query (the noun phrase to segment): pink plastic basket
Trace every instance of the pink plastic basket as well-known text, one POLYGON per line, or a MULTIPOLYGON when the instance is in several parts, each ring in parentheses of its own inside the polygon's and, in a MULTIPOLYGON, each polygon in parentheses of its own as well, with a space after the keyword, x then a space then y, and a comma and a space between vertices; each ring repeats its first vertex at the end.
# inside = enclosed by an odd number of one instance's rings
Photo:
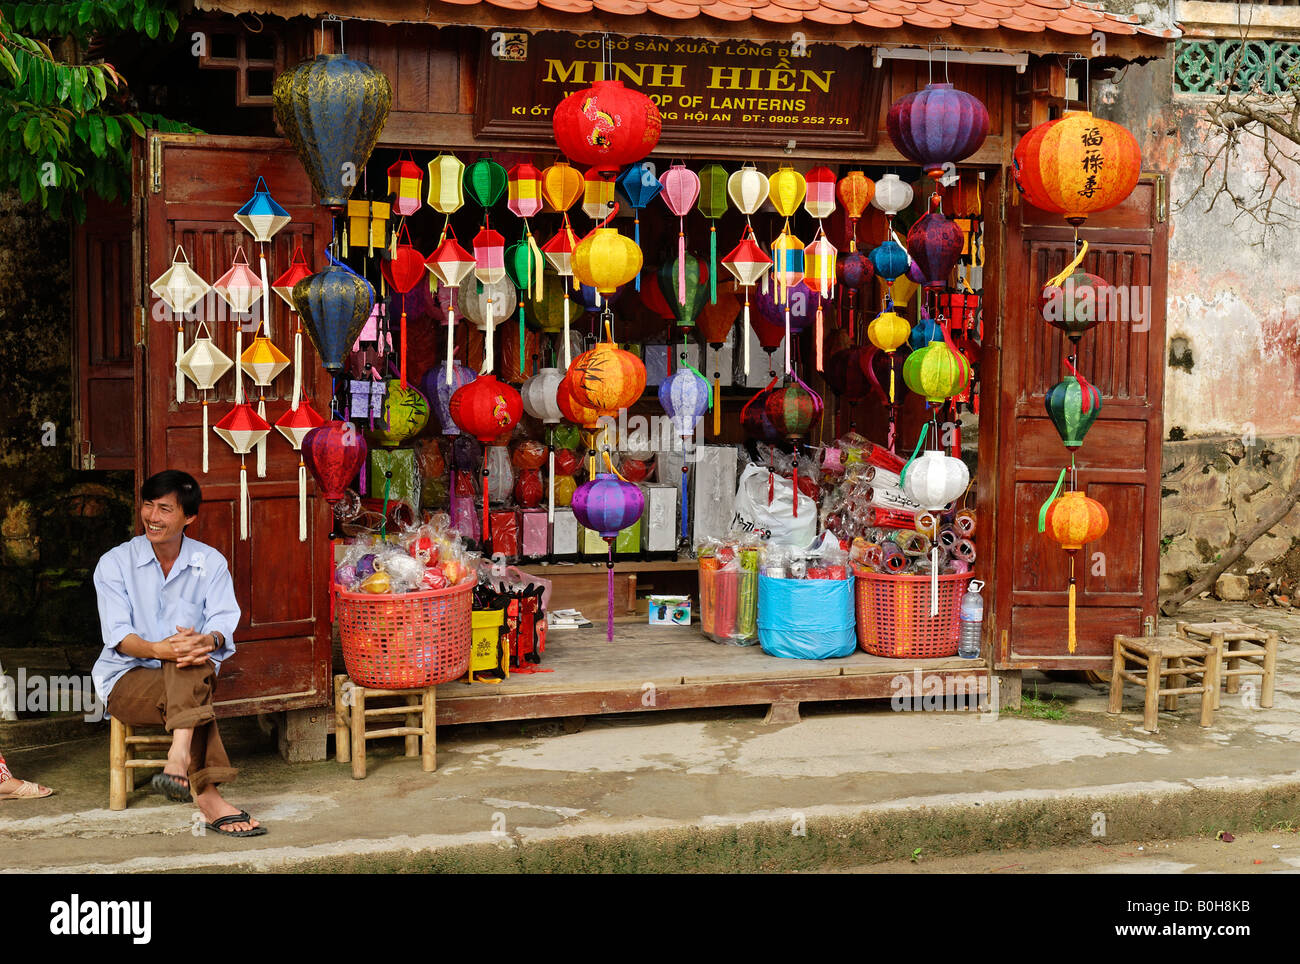
POLYGON ((352 681, 363 686, 397 689, 421 688, 462 677, 468 669, 472 639, 472 593, 475 581, 471 580, 445 589, 392 595, 349 592, 337 588, 337 616, 345 665, 352 681))
POLYGON ((882 574, 860 569, 856 573, 857 632, 859 647, 867 653, 889 658, 919 658, 955 656, 959 645, 959 619, 960 601, 974 573, 938 576, 938 616, 931 616, 931 576, 882 574))

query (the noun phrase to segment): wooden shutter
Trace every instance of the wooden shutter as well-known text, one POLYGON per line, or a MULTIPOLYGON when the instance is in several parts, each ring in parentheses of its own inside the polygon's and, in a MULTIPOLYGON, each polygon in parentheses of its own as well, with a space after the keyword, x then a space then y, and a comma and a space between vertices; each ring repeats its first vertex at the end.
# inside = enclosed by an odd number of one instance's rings
MULTIPOLYGON (((1005 306, 999 333, 997 409, 984 414, 996 419, 996 471, 988 474, 994 484, 981 503, 997 502, 993 567, 995 655, 999 667, 1058 669, 1096 668, 1109 664, 1115 633, 1140 634, 1144 616, 1155 612, 1157 591, 1167 247, 1163 175, 1146 175, 1124 205, 1089 219, 1081 235, 1091 244, 1084 268, 1134 292, 1150 291, 1146 326, 1129 319, 1104 321, 1082 337, 1079 369, 1103 394, 1103 411, 1076 455, 1079 488, 1105 505, 1111 521, 1107 534, 1078 553, 1078 644, 1074 655, 1067 653, 1067 554, 1037 530, 1039 509, 1070 457, 1045 412, 1045 394, 1063 375, 1068 343, 1061 332, 1040 319, 1039 290, 1073 255, 1073 231, 1056 217, 1009 196, 1006 203, 1005 306)), ((981 466, 994 453, 981 451, 981 466)))
MULTIPOLYGON (((239 540, 239 457, 209 428, 210 472, 201 473, 202 419, 201 396, 187 379, 184 404, 177 405, 175 393, 175 328, 166 309, 153 321, 154 299, 147 285, 168 267, 178 244, 183 246, 194 269, 211 284, 225 272, 241 244, 254 271, 258 270, 258 246, 232 216, 251 196, 259 174, 293 220, 269 244, 269 281, 288 268, 295 244, 301 243, 314 269, 323 265, 322 238, 328 241, 329 215, 315 205, 310 184, 292 149, 280 139, 151 134, 135 180, 144 222, 136 237, 141 267, 135 294, 148 320, 144 354, 142 478, 168 467, 193 473, 203 489, 203 506, 190 534, 220 550, 230 564, 242 615, 236 638, 237 653, 222 669, 217 696, 223 716, 322 705, 328 702, 331 684, 331 635, 327 591, 330 570, 328 506, 312 496, 307 542, 298 541, 298 455, 277 431, 270 433, 266 478, 257 478, 255 454, 247 456, 251 508, 248 541, 239 540)), ((330 384, 308 339, 304 339, 304 384, 316 409, 327 415, 330 384)), ((272 291, 272 340, 292 358, 291 313, 272 291)), ((290 368, 267 391, 267 420, 272 423, 288 408, 292 387, 290 368)), ((233 407, 234 368, 209 395, 210 425, 233 407)), ((235 361, 233 320, 207 324, 217 346, 235 361)), ((185 322, 185 345, 192 344, 198 321, 185 322)), ((258 390, 244 379, 245 397, 255 404, 258 390)))
POLYGON ((136 355, 133 316, 131 208, 126 203, 112 204, 90 197, 85 223, 74 229, 72 237, 73 293, 73 424, 74 428, 73 467, 77 469, 124 470, 134 469, 139 427, 135 420, 136 355))

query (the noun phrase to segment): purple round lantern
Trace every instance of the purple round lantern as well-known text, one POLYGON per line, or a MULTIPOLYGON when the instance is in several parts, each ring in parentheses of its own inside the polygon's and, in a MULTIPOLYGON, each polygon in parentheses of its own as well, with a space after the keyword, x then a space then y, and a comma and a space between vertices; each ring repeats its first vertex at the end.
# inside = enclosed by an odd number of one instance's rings
POLYGON ((964 235, 960 228, 942 213, 939 195, 931 195, 928 212, 914 224, 907 234, 907 245, 914 262, 920 267, 926 288, 943 287, 961 254, 964 242, 964 235))
POLYGON ((595 531, 607 542, 609 553, 607 565, 608 581, 607 640, 612 641, 614 600, 613 573, 613 545, 619 531, 633 524, 640 519, 644 509, 644 496, 639 486, 623 480, 613 473, 599 473, 595 478, 578 487, 572 498, 572 508, 579 523, 595 531))
POLYGON ((860 293, 869 287, 874 279, 875 271, 874 267, 866 255, 859 251, 852 251, 839 254, 836 261, 837 282, 851 293, 860 293))
POLYGON ((475 380, 477 376, 472 370, 458 361, 453 361, 451 383, 447 380, 445 363, 436 364, 425 373, 421 380, 420 387, 426 397, 436 404, 443 435, 460 435, 460 430, 451 416, 449 409, 450 398, 457 390, 475 380))
POLYGON ((761 317, 770 324, 784 328, 786 320, 786 308, 789 307, 789 326, 792 334, 799 333, 811 325, 815 319, 818 308, 826 306, 830 300, 823 301, 818 291, 812 288, 804 280, 786 289, 786 304, 777 302, 776 284, 769 284, 766 292, 759 286, 753 300, 761 317))
POLYGON ((887 128, 890 139, 899 152, 922 166, 927 176, 937 179, 948 172, 945 168, 972 155, 982 146, 990 128, 989 116, 986 108, 978 98, 947 83, 930 83, 922 90, 905 95, 891 105, 887 118, 887 128))

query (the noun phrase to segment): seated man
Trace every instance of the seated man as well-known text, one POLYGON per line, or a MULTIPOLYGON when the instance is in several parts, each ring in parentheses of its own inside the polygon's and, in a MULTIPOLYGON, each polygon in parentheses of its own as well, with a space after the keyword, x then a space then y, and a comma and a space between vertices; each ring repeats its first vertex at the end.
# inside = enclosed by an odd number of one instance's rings
POLYGON ((256 836, 267 832, 256 821, 224 800, 216 786, 236 777, 218 733, 212 702, 220 663, 235 652, 232 637, 241 616, 226 561, 218 551, 185 535, 185 528, 196 519, 202 496, 196 480, 187 473, 168 469, 147 479, 140 489, 144 533, 102 555, 94 575, 104 647, 93 669, 94 685, 110 715, 129 725, 163 725, 173 736, 164 772, 154 777, 153 787, 174 801, 194 800, 209 829, 227 836, 256 836))

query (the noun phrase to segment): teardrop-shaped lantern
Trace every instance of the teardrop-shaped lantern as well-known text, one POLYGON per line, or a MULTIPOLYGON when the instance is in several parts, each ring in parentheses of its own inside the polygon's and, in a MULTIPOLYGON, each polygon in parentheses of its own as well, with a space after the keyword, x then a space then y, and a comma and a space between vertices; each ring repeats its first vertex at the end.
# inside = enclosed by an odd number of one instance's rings
POLYGON ((944 287, 962 252, 965 239, 962 230, 943 214, 939 196, 936 192, 930 199, 928 212, 912 226, 907 235, 908 252, 922 270, 927 288, 944 287))
POLYGON ((1101 412, 1102 400, 1100 392, 1083 378, 1071 374, 1049 389, 1045 397, 1045 408, 1063 443, 1068 448, 1074 449, 1081 446, 1088 431, 1101 412))
POLYGON ((357 431, 350 421, 329 421, 307 432, 303 439, 301 448, 306 465, 316 482, 322 497, 332 503, 343 500, 346 489, 366 462, 368 447, 363 434, 357 431))
POLYGON ((542 170, 542 196, 547 207, 554 212, 565 212, 572 208, 582 197, 585 185, 583 174, 565 161, 558 161, 542 170))
POLYGON ((672 313, 676 324, 686 327, 694 326, 697 315, 707 302, 709 293, 709 275, 707 265, 687 251, 684 268, 676 258, 661 265, 657 273, 657 283, 672 313), (685 303, 679 302, 679 278, 684 275, 685 279, 686 298, 685 303))
POLYGON ((732 203, 738 211, 748 217, 756 213, 767 200, 770 192, 769 178, 751 165, 746 165, 730 175, 727 184, 727 191, 732 203))
POLYGON ((297 283, 293 290, 293 299, 323 366, 334 375, 341 371, 345 357, 360 333, 374 306, 374 291, 370 283, 347 267, 333 262, 325 269, 297 283))
POLYGON ((870 252, 869 258, 873 266, 877 277, 889 281, 896 279, 905 273, 908 269, 910 261, 907 251, 900 245, 892 239, 888 239, 870 252))
POLYGON ((465 194, 486 211, 494 207, 505 193, 508 185, 508 174, 503 166, 490 158, 480 157, 465 168, 463 183, 465 194))

